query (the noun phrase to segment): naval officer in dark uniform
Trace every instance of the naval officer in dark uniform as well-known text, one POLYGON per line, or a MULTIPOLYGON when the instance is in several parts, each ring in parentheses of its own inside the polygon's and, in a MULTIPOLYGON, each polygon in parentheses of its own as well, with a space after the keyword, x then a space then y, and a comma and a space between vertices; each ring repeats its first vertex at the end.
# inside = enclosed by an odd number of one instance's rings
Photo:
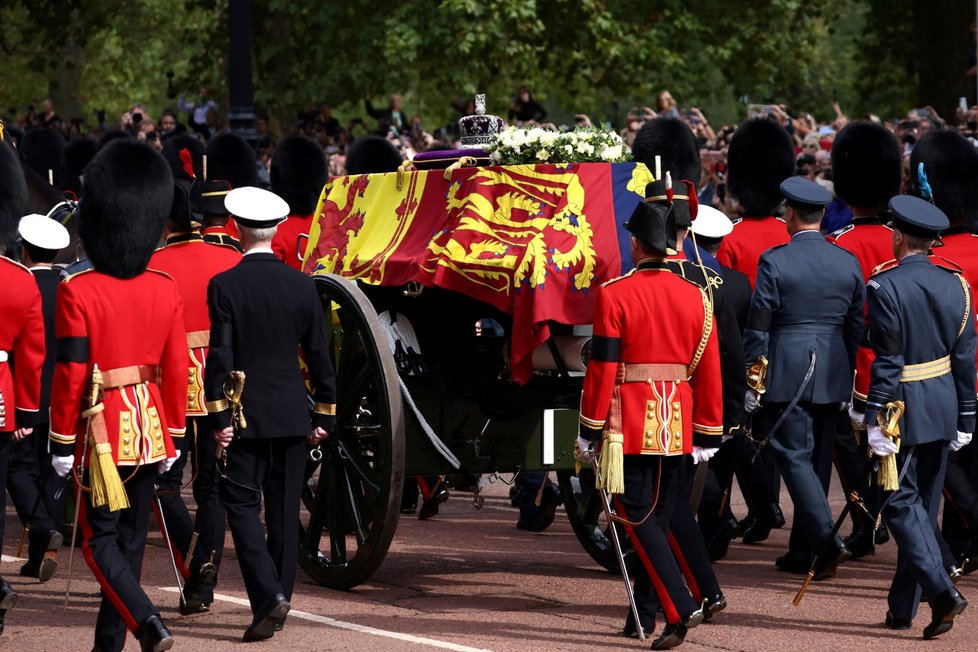
POLYGON ((248 186, 230 191, 224 203, 238 225, 244 253, 241 263, 213 277, 207 290, 211 329, 204 382, 208 408, 218 445, 226 449, 220 491, 254 617, 243 638, 248 641, 268 639, 282 626, 289 610, 297 563, 300 500, 308 448, 335 430, 335 378, 328 352, 322 309, 312 280, 279 260, 270 247, 278 225, 289 215, 289 204, 271 192, 248 186), (223 384, 232 370, 245 371, 246 379, 242 399, 247 426, 233 429, 223 384), (297 352, 300 348, 309 369, 315 403, 310 415, 297 352), (265 528, 259 520, 264 496, 265 528))
MULTIPOLYGON (((825 206, 833 199, 828 191, 801 177, 790 177, 780 185, 787 202, 786 225, 791 241, 762 253, 745 336, 745 358, 750 365, 763 355, 769 359, 765 415, 773 421, 755 426, 756 436, 762 438, 769 432, 769 442, 794 505, 795 514, 788 554, 778 559, 778 570, 803 573, 808 571, 816 552, 826 543, 834 523, 827 498, 835 424, 840 405, 849 398, 856 350, 864 335, 863 305, 865 296, 864 282, 857 259, 850 253, 826 241, 818 230, 825 206)), ((833 552, 816 572, 816 580, 833 576, 837 565, 850 556, 839 538, 835 538, 833 552)), ((756 409, 759 397, 750 389, 745 402, 747 410, 756 409)))
POLYGON ((893 250, 896 261, 873 274, 868 284, 870 340, 876 357, 872 365, 866 412, 868 444, 877 456, 896 455, 901 477, 898 488, 884 504, 882 514, 898 546, 897 568, 889 592, 885 624, 892 629, 910 629, 923 591, 929 598, 933 617, 922 633, 926 640, 948 631, 968 603, 955 588, 943 564, 935 528, 950 443, 956 451, 970 442, 975 428, 976 338, 974 312, 969 284, 951 263, 933 264, 926 254, 941 231, 950 225, 941 209, 916 197, 896 196, 889 203, 893 216, 893 250), (900 448, 880 428, 896 401, 902 401, 906 410, 899 422, 900 448))
POLYGON ((38 578, 42 583, 50 580, 57 568, 57 555, 64 539, 58 528, 64 514, 65 481, 55 478, 51 468, 47 440, 51 386, 57 350, 54 317, 59 275, 51 266, 60 250, 69 245, 69 233, 61 223, 43 215, 33 214, 22 217, 17 228, 23 245, 21 255, 22 263, 33 274, 41 296, 41 308, 45 338, 45 356, 41 374, 41 389, 37 423, 33 435, 13 440, 7 482, 7 487, 17 512, 27 531, 28 561, 19 569, 22 576, 38 578))

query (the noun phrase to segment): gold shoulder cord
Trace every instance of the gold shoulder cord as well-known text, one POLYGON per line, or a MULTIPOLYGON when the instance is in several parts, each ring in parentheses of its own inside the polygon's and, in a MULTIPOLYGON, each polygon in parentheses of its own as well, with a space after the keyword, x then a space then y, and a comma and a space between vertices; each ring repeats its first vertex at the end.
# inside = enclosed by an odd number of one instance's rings
POLYGON ((971 313, 971 294, 968 282, 961 274, 956 274, 964 292, 966 305, 959 331, 958 336, 959 337, 963 334, 968 318, 971 313))
POLYGON ((713 329, 714 322, 711 303, 706 293, 700 288, 700 292, 703 303, 705 318, 701 338, 689 367, 688 375, 691 378, 702 357, 708 343, 709 337, 713 329))

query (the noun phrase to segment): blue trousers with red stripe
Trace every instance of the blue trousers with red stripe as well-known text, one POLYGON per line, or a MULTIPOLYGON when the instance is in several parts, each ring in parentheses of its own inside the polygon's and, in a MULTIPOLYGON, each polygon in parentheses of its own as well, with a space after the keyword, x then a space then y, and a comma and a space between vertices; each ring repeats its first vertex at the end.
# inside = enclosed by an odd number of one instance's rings
POLYGON ((147 536, 148 521, 151 514, 157 466, 153 464, 139 468, 129 479, 132 467, 119 468, 130 504, 129 508, 112 512, 106 507, 93 507, 90 502, 92 494, 86 493, 81 503, 79 522, 83 537, 83 555, 101 587, 102 598, 96 625, 95 646, 105 651, 120 651, 124 648, 127 629, 133 632, 151 616, 159 613, 140 585, 139 580, 147 536))
POLYGON ((636 600, 640 618, 652 618, 660 604, 668 624, 674 624, 687 617, 699 607, 684 583, 682 574, 670 548, 668 530, 680 493, 681 466, 685 461, 685 457, 626 455, 624 459, 624 493, 616 497, 616 507, 621 515, 633 522, 641 521, 652 509, 652 515, 640 525, 625 528, 639 557, 643 571, 636 574, 636 600))

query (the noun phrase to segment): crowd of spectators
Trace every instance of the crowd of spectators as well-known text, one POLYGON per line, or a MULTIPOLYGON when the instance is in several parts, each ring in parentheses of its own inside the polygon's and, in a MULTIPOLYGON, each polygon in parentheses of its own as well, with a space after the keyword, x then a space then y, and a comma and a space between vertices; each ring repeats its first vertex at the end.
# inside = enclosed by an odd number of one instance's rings
MULTIPOLYGON (((417 152, 456 148, 459 138, 457 118, 474 113, 473 100, 455 99, 450 103, 456 114, 448 124, 429 129, 420 115, 409 113, 404 107, 401 94, 393 94, 383 104, 368 97, 363 104, 363 114, 350 116, 344 124, 327 104, 299 112, 291 130, 314 139, 323 149, 332 176, 346 174, 346 152, 353 141, 368 136, 382 136, 395 147, 403 159, 411 159, 417 152)), ((63 121, 51 100, 44 99, 39 109, 32 105, 22 112, 9 108, 5 120, 15 138, 31 130, 44 129, 59 135, 65 144, 74 139, 98 140, 122 135, 146 141, 159 149, 174 134, 188 133, 204 142, 230 127, 205 87, 191 98, 185 93, 179 96, 175 107, 164 107, 157 115, 144 104, 137 102, 113 121, 102 111, 96 111, 91 125, 77 119, 63 121)), ((694 106, 682 108, 667 89, 655 96, 652 106, 635 106, 627 112, 620 134, 629 147, 642 126, 657 115, 679 119, 691 129, 700 148, 702 170, 699 188, 699 201, 721 208, 733 217, 738 211, 725 194, 726 153, 735 125, 713 126, 702 110, 694 106)), ((748 104, 746 117, 772 120, 782 125, 795 142, 797 173, 832 190, 831 148, 835 134, 851 119, 836 102, 834 119, 818 122, 810 113, 792 110, 782 104, 748 104)), ((913 109, 905 116, 886 120, 872 114, 859 115, 858 119, 882 123, 894 133, 904 148, 906 164, 916 141, 929 130, 955 128, 972 138, 978 138, 978 106, 961 106, 950 120, 943 119, 930 105, 913 109)), ((507 114, 509 124, 541 126, 557 130, 557 126, 546 122, 547 112, 526 86, 521 86, 511 99, 507 114)), ((263 117, 257 118, 256 162, 265 179, 276 144, 263 117)), ((844 207, 829 208, 827 222, 845 221, 844 207)), ((576 114, 575 126, 592 125, 588 115, 576 114)))

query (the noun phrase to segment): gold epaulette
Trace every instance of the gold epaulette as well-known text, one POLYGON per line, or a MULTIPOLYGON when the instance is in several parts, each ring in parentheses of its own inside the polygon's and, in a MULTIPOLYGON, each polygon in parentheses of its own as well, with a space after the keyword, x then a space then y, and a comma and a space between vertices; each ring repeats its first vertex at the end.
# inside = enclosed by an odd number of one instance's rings
POLYGON ((927 257, 935 266, 950 272, 957 274, 964 274, 964 269, 952 261, 937 255, 932 254, 927 257))
POLYGON ((870 275, 871 277, 876 275, 893 269, 899 265, 899 261, 895 259, 891 259, 876 266, 873 270, 870 275))
POLYGON ((601 286, 605 287, 614 283, 620 281, 633 275, 635 270, 634 268, 625 274, 611 279, 602 283, 601 286))

